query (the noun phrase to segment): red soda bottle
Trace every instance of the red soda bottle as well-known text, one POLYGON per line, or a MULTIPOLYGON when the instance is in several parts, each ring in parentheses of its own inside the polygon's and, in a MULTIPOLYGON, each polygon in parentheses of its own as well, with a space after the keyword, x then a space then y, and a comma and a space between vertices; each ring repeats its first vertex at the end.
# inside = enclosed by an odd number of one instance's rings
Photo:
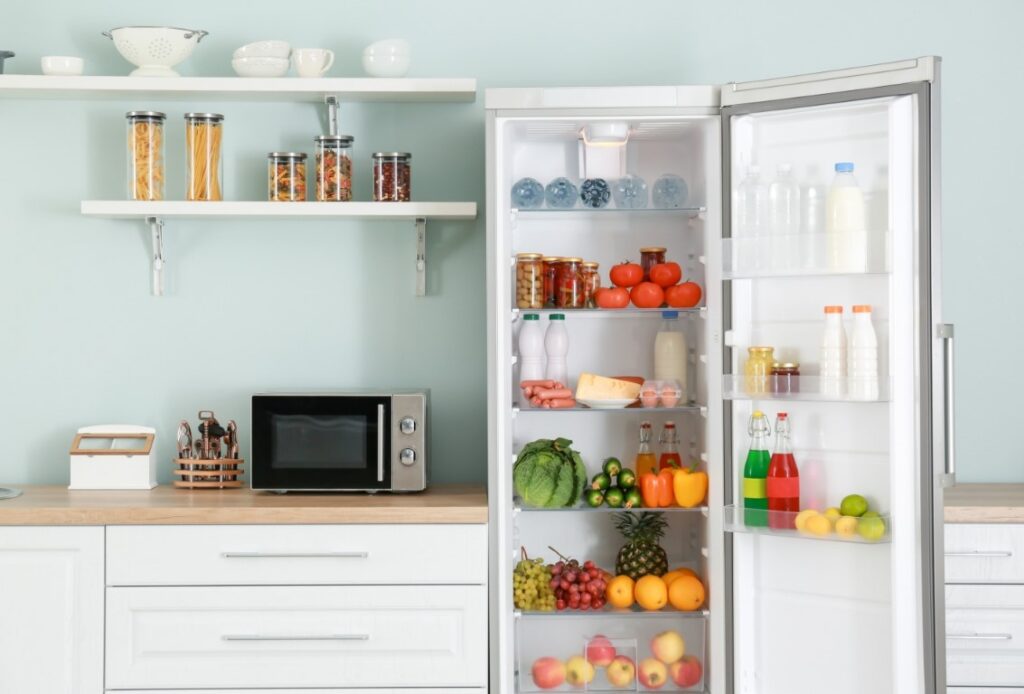
POLYGON ((800 510, 799 472, 792 450, 790 435, 790 424, 787 412, 780 412, 777 416, 775 427, 776 431, 776 440, 767 475, 767 491, 769 526, 774 529, 795 529, 795 516, 800 510))

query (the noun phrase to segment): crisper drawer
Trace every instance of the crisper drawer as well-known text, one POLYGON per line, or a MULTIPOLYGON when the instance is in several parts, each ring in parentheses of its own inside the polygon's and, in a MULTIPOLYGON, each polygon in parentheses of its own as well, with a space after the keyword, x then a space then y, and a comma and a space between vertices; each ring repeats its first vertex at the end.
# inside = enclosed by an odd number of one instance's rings
POLYGON ((1024 525, 1010 524, 946 524, 945 529, 945 582, 950 583, 1024 583, 1024 525))
POLYGON ((945 589, 946 601, 946 627, 947 683, 951 686, 1024 687, 1024 586, 1002 585, 947 585, 945 589))
POLYGON ((415 525, 200 526, 112 526, 107 529, 107 585, 244 585, 387 584, 485 584, 487 569, 487 525, 415 525))
POLYGON ((279 688, 328 687, 486 687, 487 674, 487 594, 484 586, 312 586, 282 587, 108 588, 107 597, 106 685, 111 689, 279 688))

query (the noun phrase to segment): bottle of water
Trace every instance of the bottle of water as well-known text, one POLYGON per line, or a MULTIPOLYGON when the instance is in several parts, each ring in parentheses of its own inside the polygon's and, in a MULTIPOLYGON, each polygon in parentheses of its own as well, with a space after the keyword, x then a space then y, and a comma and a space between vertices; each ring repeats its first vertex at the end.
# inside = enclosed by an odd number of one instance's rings
POLYGON ((768 189, 760 178, 760 167, 752 164, 748 169, 746 177, 739 183, 735 192, 734 231, 734 270, 745 272, 763 269, 764 264, 762 260, 763 251, 760 247, 760 241, 767 228, 768 212, 768 189))
POLYGON ((842 320, 843 316, 843 306, 833 305, 824 307, 826 319, 821 345, 820 358, 820 392, 824 397, 832 399, 841 399, 846 395, 847 375, 847 340, 842 320))
POLYGON ((817 167, 811 167, 801 191, 801 244, 800 255, 802 266, 806 269, 820 269, 826 267, 824 243, 825 233, 827 188, 821 181, 817 167))
POLYGON ((776 177, 768 188, 768 214, 771 250, 771 267, 776 270, 787 270, 796 265, 796 258, 799 251, 797 240, 801 224, 800 188, 792 173, 792 168, 790 164, 783 163, 778 165, 776 177))
MULTIPOLYGON (((543 380, 545 375, 544 359, 545 355, 544 332, 540 324, 539 315, 534 313, 523 314, 523 322, 519 332, 518 341, 518 355, 520 371, 520 381, 543 380)), ((529 400, 520 389, 520 407, 525 408, 530 407, 529 400)))
POLYGON ((854 321, 848 352, 849 397, 854 400, 873 401, 879 399, 878 342, 872 323, 872 307, 868 305, 855 305, 853 309, 854 321))

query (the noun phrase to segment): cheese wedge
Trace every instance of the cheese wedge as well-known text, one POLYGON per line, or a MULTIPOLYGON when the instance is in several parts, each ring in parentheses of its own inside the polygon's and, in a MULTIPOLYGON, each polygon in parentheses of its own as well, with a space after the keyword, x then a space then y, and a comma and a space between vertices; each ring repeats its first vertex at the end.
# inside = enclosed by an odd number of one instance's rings
POLYGON ((632 382, 614 379, 592 374, 584 373, 579 376, 576 393, 576 400, 634 400, 639 396, 641 385, 632 382))

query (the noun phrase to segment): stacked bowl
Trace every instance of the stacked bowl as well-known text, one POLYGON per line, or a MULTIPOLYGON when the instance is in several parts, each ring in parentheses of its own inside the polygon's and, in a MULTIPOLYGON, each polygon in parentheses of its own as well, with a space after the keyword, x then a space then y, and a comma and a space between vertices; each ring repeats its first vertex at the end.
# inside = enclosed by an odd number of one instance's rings
POLYGON ((284 76, 288 72, 291 48, 289 43, 281 40, 267 40, 248 44, 237 49, 233 54, 232 67, 239 76, 263 78, 284 76))

